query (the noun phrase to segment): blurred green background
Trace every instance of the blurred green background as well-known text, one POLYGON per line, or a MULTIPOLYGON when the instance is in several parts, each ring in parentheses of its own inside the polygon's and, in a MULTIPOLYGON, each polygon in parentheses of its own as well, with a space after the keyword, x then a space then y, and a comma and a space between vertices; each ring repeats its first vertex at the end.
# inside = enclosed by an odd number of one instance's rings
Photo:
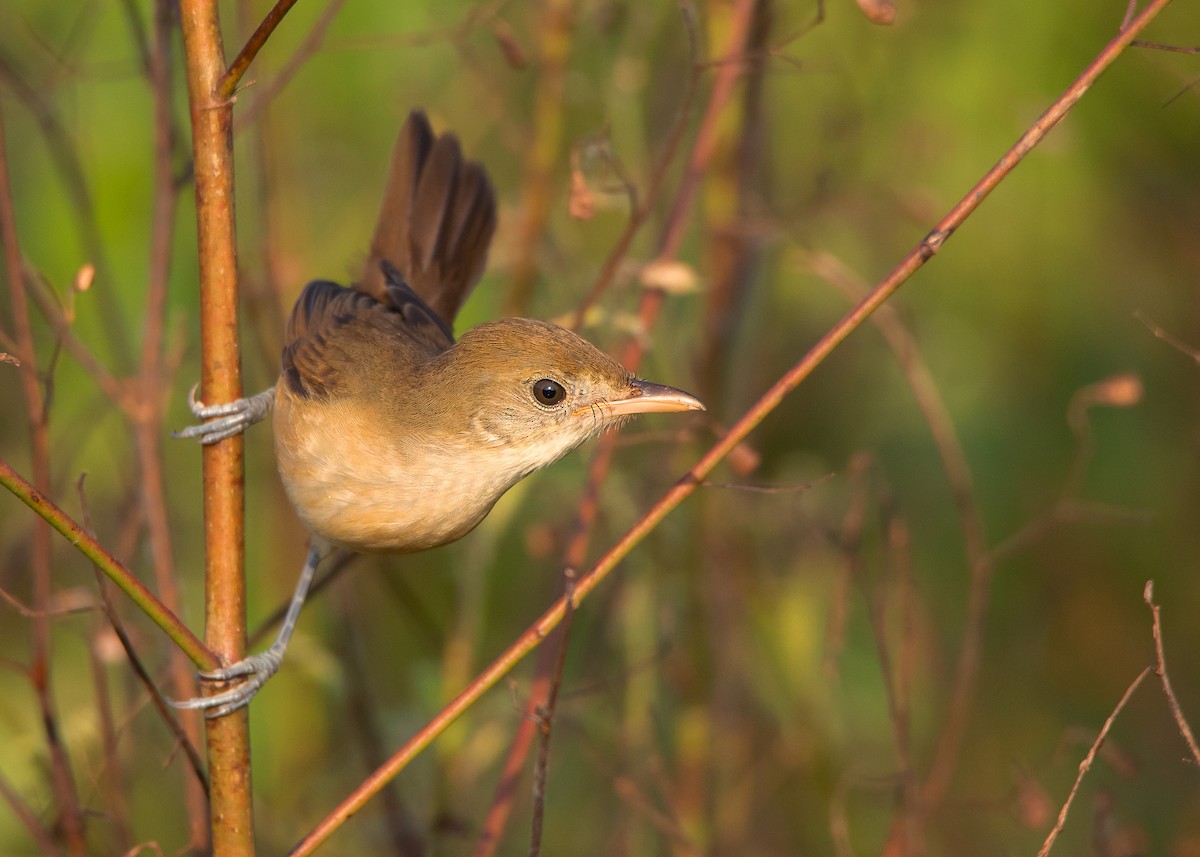
MULTIPOLYGON (((894 350, 871 324, 856 333, 751 436, 739 470, 726 467, 646 540, 575 616, 550 755, 543 848, 546 854, 1035 854, 1092 739, 1127 686, 1155 655, 1142 584, 1153 578, 1163 617, 1167 662, 1184 711, 1200 719, 1197 433, 1198 360, 1151 329, 1200 349, 1200 63, 1195 55, 1131 49, 891 304, 958 432, 994 569, 971 708, 944 795, 932 805, 913 804, 948 728, 972 578, 960 510, 929 427, 894 350), (1118 374, 1137 377, 1140 400, 1086 409, 1118 374), (751 493, 728 483, 786 488, 751 493)), ((695 271, 698 289, 667 297, 640 374, 694 391, 710 404, 709 419, 644 418, 623 432, 590 545, 595 558, 850 307, 847 296, 822 273, 831 256, 869 284, 890 271, 1116 33, 1125 3, 900 2, 894 27, 873 26, 852 2, 829 3, 818 27, 813 3, 761 3, 755 50, 726 57, 732 5, 579 1, 456 3, 345 3, 315 51, 302 48, 327 6, 298 3, 251 69, 234 110, 246 390, 273 383, 284 314, 307 279, 350 280, 365 255, 392 140, 410 107, 422 106, 492 173, 502 214, 488 272, 457 323, 460 331, 522 301, 529 316, 567 318, 584 297, 629 218, 628 200, 598 152, 612 152, 643 199, 683 103, 692 65, 685 19, 692 18, 705 65, 685 132, 643 229, 584 332, 617 354, 635 326, 639 266, 655 257, 715 74, 735 60, 741 70, 678 257, 695 271), (581 167, 599 207, 590 221, 568 215, 572 147, 591 141, 581 167), (308 55, 282 91, 273 82, 302 49, 308 55), (513 297, 515 276, 530 264, 528 301, 513 297), (565 50, 561 74, 545 52, 565 50), (541 191, 547 216, 530 217, 541 191)), ((284 669, 251 706, 258 837, 265 854, 285 850, 489 661, 554 599, 592 447, 519 485, 471 537, 423 556, 361 559, 305 611, 284 669)), ((151 234, 153 111, 139 50, 152 11, 146 3, 7 1, 0 8, 0 99, 24 262, 64 299, 85 262, 99 269, 91 290, 74 296, 73 336, 118 378, 132 374, 142 343, 151 234)), ((188 846, 180 756, 95 611, 55 618, 52 686, 95 854, 153 841, 167 854, 188 846), (107 676, 118 750, 102 748, 96 674, 107 676)), ((1200 781, 1153 675, 1123 712, 1082 788, 1055 854, 1200 854, 1200 781)), ((324 854, 395 853, 397 825, 435 855, 471 853, 532 676, 531 658, 396 780, 393 803, 377 799, 338 833, 324 854)), ((78 517, 81 472, 94 531, 149 582, 155 580, 130 423, 35 310, 31 321, 48 386, 53 499, 78 517)), ((0 776, 48 829, 56 826, 42 723, 28 674, 30 619, 0 603, 0 776)), ((265 426, 247 435, 247 555, 251 628, 290 594, 307 537, 281 494, 265 426)), ((199 375, 196 255, 190 183, 178 204, 165 331, 171 374, 163 433, 188 423, 187 390, 199 375)), ((172 551, 189 624, 202 628, 203 535, 199 449, 166 441, 161 452, 172 551)), ((10 496, 0 497, 0 588, 28 605, 33 514, 10 496)), ((0 363, 0 455, 28 475, 29 434, 17 368, 0 363)), ((56 537, 53 580, 60 605, 93 601, 95 584, 85 559, 56 537)), ((1152 26, 1148 39, 1184 46, 1200 41, 1195 3, 1177 2, 1152 26)), ((121 602, 140 654, 165 685, 167 639, 121 602)), ((530 761, 499 854, 528 853, 530 761)), ((42 854, 9 802, 1 804, 0 854, 42 854)), ((230 57, 269 4, 223 5, 230 57)), ((187 95, 175 64, 176 173, 188 175, 187 95)), ((0 331, 15 330, 5 279, 0 331)))

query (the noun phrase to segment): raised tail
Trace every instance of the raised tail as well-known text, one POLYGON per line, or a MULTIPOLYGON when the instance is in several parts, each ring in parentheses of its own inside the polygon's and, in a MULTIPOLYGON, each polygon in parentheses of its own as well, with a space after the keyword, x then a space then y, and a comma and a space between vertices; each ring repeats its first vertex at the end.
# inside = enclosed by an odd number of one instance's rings
POLYGON ((456 136, 448 133, 436 137, 423 111, 413 110, 405 122, 393 150, 391 166, 366 268, 356 288, 387 304, 389 286, 381 264, 386 261, 394 265, 414 292, 449 326, 483 271, 496 223, 494 191, 483 167, 477 162, 464 160, 456 136))

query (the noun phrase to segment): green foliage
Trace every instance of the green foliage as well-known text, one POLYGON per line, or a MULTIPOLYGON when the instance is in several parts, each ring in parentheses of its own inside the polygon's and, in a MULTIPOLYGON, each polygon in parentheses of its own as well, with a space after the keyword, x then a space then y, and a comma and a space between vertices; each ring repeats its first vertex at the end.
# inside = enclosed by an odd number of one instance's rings
MULTIPOLYGON (((1131 49, 892 302, 956 429, 994 567, 969 718, 946 795, 921 821, 924 854, 1035 854, 1102 722, 1154 651, 1142 583, 1155 579, 1170 672, 1184 711, 1200 721, 1199 608, 1195 354, 1154 335, 1154 327, 1198 348, 1200 66, 1195 55, 1131 49), (1140 399, 1094 405, 1073 428, 1068 416, 1086 388, 1127 373, 1141 380, 1140 399)), ((872 853, 920 810, 900 795, 925 781, 948 725, 972 579, 962 513, 928 422, 887 341, 866 324, 749 438, 754 470, 727 467, 650 536, 574 616, 550 754, 545 854, 872 853), (724 483, 783 486, 779 493, 745 492, 724 483)), ((696 392, 727 427, 852 305, 813 265, 814 253, 831 253, 867 283, 881 279, 999 157, 1116 32, 1125 4, 902 3, 895 27, 873 27, 851 3, 830 4, 819 27, 809 4, 770 4, 767 49, 746 57, 678 257, 697 272, 700 290, 668 297, 640 373, 696 392), (727 336, 715 334, 709 301, 728 292, 727 336)), ((502 216, 490 269, 459 321, 460 330, 501 313, 518 258, 530 251, 536 273, 528 315, 566 319, 587 293, 625 225, 629 201, 610 173, 584 163, 599 211, 587 222, 568 215, 572 146, 602 133, 643 199, 682 105, 690 71, 687 27, 675 4, 590 2, 573 6, 548 177, 549 216, 523 238, 544 62, 538 57, 548 14, 540 4, 347 3, 287 87, 269 96, 324 9, 297 3, 237 91, 238 218, 247 388, 273 383, 282 319, 308 278, 350 279, 365 256, 392 139, 409 109, 421 105, 491 171, 502 216), (525 54, 525 69, 505 61, 505 39, 525 54)), ((585 450, 516 488, 471 537, 423 556, 363 559, 306 609, 284 668, 251 707, 260 844, 267 854, 287 848, 511 642, 554 598, 591 451, 585 450)), ((73 337, 120 379, 134 371, 144 333, 153 187, 153 111, 126 5, 147 25, 148 5, 7 0, 0 7, 0 100, 24 263, 63 300, 85 262, 99 270, 91 290, 74 295, 73 337)), ((154 840, 169 854, 188 846, 183 761, 96 611, 54 618, 52 687, 95 854, 154 840), (118 750, 104 750, 91 651, 109 684, 118 750)), ((1082 853, 1100 835, 1107 853, 1192 853, 1200 839, 1196 772, 1153 675, 1122 714, 1082 788, 1057 853, 1082 853)), ((31 323, 48 389, 53 499, 78 518, 82 471, 93 531, 147 581, 155 581, 130 423, 35 310, 31 323)), ((408 823, 439 854, 471 853, 532 679, 535 654, 395 781, 408 823)), ((187 422, 186 393, 199 372, 196 256, 189 183, 178 206, 164 330, 171 373, 161 458, 173 552, 190 626, 202 625, 203 539, 198 449, 164 436, 187 422)), ((602 494, 589 557, 606 548, 709 447, 709 424, 645 418, 625 431, 602 494)), ((0 775, 48 830, 57 823, 39 709, 28 676, 31 620, 0 603, 0 775)), ((619 355, 638 309, 637 267, 655 256, 729 39, 728 6, 697 10, 705 68, 681 144, 645 225, 584 333, 619 355)), ((267 427, 247 435, 249 613, 252 627, 290 593, 307 538, 278 486, 267 427)), ((0 499, 0 589, 29 604, 32 515, 13 499, 0 499)), ((18 369, 0 362, 0 458, 29 473, 29 438, 18 369)), ((392 804, 377 799, 343 829, 326 853, 384 853, 392 804)), ((88 563, 60 541, 53 546, 56 603, 96 599, 88 563)), ((168 641, 123 602, 118 605, 140 654, 165 689, 168 641)), ((1196 43, 1194 3, 1171 6, 1146 37, 1160 42, 1196 43)), ((531 756, 499 854, 527 853, 531 756)), ((9 804, 1 804, 0 854, 41 853, 9 804)), ((245 3, 223 10, 230 56, 267 7, 245 3)), ((174 68, 177 175, 190 161, 183 72, 174 68)), ((5 279, 0 351, 16 329, 5 279)))

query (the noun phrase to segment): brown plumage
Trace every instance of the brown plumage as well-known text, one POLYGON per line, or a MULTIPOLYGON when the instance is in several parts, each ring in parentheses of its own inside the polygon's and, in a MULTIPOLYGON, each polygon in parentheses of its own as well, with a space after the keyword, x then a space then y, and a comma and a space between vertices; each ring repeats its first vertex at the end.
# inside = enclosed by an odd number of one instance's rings
MULTIPOLYGON (((333 546, 364 552, 411 552, 441 545, 464 536, 486 516, 498 498, 524 476, 557 460, 586 439, 633 414, 703 409, 698 400, 679 390, 639 380, 616 361, 570 331, 545 321, 511 318, 480 325, 455 342, 451 323, 483 271, 495 224, 495 196, 482 166, 464 159, 453 135, 435 136, 422 112, 413 112, 399 134, 366 269, 353 288, 318 280, 304 287, 288 323, 279 379, 273 392, 275 455, 286 493, 315 539, 284 623, 272 648, 203 677, 223 681, 245 676, 245 682, 216 695, 179 703, 218 717, 246 704, 279 666, 317 564, 333 546)), ((270 398, 262 394, 237 403, 193 408, 199 417, 219 419, 181 434, 214 443, 265 416, 270 398)))
POLYGON ((423 111, 412 111, 401 131, 393 150, 391 166, 366 268, 355 287, 387 303, 388 284, 382 269, 384 261, 395 266, 402 278, 436 315, 450 325, 483 272, 496 224, 495 192, 481 164, 463 159, 457 139, 449 134, 435 137, 423 111))

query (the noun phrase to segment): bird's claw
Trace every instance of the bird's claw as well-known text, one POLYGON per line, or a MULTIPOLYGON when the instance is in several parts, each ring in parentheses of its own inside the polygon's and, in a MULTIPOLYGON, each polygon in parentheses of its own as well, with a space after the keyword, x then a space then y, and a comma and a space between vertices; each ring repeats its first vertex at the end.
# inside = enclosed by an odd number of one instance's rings
POLYGON ((206 405, 196 399, 198 384, 192 387, 188 399, 190 411, 199 419, 206 421, 201 424, 194 425, 172 433, 172 437, 179 439, 195 439, 203 445, 208 445, 238 434, 250 426, 265 419, 273 403, 274 387, 253 396, 238 399, 232 402, 206 405))
POLYGON ((244 681, 229 689, 212 695, 184 700, 168 700, 173 708, 187 710, 202 710, 206 719, 215 719, 231 713, 246 705, 278 670, 282 661, 283 651, 274 646, 264 652, 249 656, 226 667, 197 673, 200 679, 207 682, 225 682, 245 676, 244 681))

